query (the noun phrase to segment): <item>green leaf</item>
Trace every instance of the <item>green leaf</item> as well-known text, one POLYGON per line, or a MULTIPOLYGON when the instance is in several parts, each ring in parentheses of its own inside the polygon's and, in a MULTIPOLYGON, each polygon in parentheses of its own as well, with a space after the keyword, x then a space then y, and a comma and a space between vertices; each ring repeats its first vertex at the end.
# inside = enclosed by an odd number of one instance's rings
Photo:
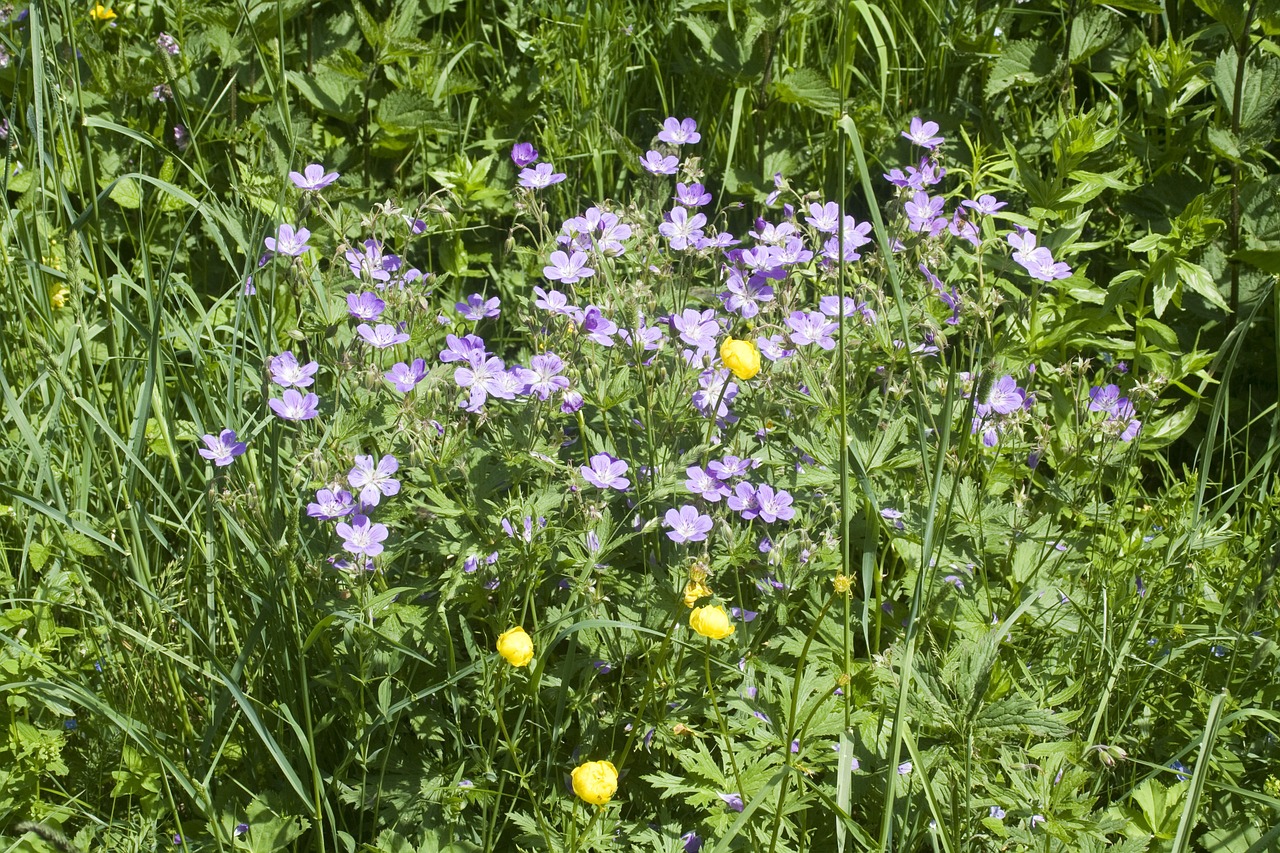
POLYGON ((1001 53, 992 70, 985 87, 985 96, 989 99, 1016 85, 1030 85, 1038 83, 1051 76, 1057 69, 1059 59, 1049 43, 1025 39, 1010 42, 1001 53))
POLYGON ((773 93, 781 102, 797 104, 825 114, 837 113, 841 108, 841 97, 830 85, 825 77, 812 69, 803 68, 792 72, 772 84, 773 93))
POLYGON ((312 105, 323 114, 349 122, 355 121, 358 111, 355 101, 358 82, 347 76, 320 66, 313 75, 291 70, 286 72, 287 79, 312 105))
POLYGON ((137 181, 130 177, 123 177, 116 181, 107 196, 124 208, 132 210, 140 209, 142 204, 142 195, 141 188, 137 181))
POLYGON ((1201 266, 1180 258, 1176 262, 1178 276, 1184 286, 1203 297, 1213 305, 1224 311, 1230 311, 1229 306, 1209 272, 1201 266))
POLYGON ((1167 446, 1184 434, 1194 421, 1197 413, 1196 406, 1187 406, 1167 416, 1159 419, 1154 424, 1148 423, 1143 425, 1141 436, 1143 450, 1153 450, 1167 446))
POLYGON ((1120 35, 1122 30, 1120 17, 1110 10, 1094 7, 1085 10, 1074 18, 1071 24, 1068 52, 1068 61, 1072 64, 1078 64, 1086 61, 1095 54, 1111 45, 1120 35))
POLYGON ((99 544, 89 537, 74 530, 66 530, 61 532, 63 540, 67 547, 74 552, 83 556, 99 557, 104 556, 106 552, 99 544))

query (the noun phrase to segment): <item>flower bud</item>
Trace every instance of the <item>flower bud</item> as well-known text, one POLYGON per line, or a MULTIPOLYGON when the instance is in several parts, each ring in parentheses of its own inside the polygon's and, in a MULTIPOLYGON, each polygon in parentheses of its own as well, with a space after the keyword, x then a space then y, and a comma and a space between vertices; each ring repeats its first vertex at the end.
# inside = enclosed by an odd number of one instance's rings
POLYGON ((617 770, 610 761, 587 761, 572 771, 572 785, 575 794, 584 801, 593 805, 602 806, 612 798, 617 790, 618 777, 617 770))
POLYGON ((496 642, 497 650, 508 663, 515 667, 523 667, 528 665, 534 657, 534 650, 532 639, 522 627, 517 626, 501 634, 496 642))
POLYGON ((693 609, 690 616, 690 627, 699 634, 714 640, 724 639, 734 633, 735 628, 728 615, 723 608, 717 605, 710 605, 693 609))

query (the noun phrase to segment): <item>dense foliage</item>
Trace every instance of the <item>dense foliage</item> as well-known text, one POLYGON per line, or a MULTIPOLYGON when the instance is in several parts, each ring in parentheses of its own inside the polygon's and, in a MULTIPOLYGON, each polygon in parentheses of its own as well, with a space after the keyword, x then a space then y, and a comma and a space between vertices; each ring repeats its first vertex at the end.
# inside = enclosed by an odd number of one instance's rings
POLYGON ((1275 213, 1280 4, 1255 0, 723 2, 607 0, 20 4, 0 9, 5 266, 0 299, 0 672, 0 828, 18 849, 326 851, 557 850, 1266 851, 1279 845, 1276 475, 1280 221, 1275 213))

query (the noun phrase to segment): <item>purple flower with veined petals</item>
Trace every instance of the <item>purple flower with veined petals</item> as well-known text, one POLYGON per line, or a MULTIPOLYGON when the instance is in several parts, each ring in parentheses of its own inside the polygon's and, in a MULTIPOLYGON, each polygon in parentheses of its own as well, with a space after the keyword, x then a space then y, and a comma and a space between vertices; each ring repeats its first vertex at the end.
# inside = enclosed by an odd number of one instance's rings
POLYGON ((554 393, 567 389, 571 383, 567 377, 559 375, 565 366, 562 359, 554 353, 546 353, 534 356, 531 360, 529 373, 532 374, 526 393, 538 395, 539 399, 545 401, 554 393))
POLYGON ((715 353, 717 346, 717 339, 720 334, 720 327, 715 318, 715 311, 711 309, 701 312, 691 309, 686 309, 679 315, 672 315, 671 320, 673 330, 679 333, 680 339, 696 349, 692 357, 686 356, 691 362, 698 360, 703 354, 715 353))
POLYGON ((311 393, 304 396, 294 389, 290 388, 284 391, 281 399, 269 398, 269 406, 278 417, 288 420, 308 420, 317 417, 319 399, 316 394, 311 393))
POLYGON ((1048 247, 1037 246, 1037 237, 1031 233, 1020 234, 1014 231, 1007 236, 1008 243, 1016 250, 1012 253, 1013 260, 1023 267, 1033 278, 1048 282, 1069 277, 1072 269, 1065 263, 1054 261, 1048 247))
POLYGON ((488 356, 484 340, 474 334, 469 334, 460 339, 456 335, 449 334, 446 338, 446 349, 442 350, 439 357, 441 362, 448 363, 459 361, 464 361, 473 366, 483 364, 488 356))
POLYGON ((603 316, 600 309, 592 304, 585 309, 581 322, 581 331, 587 338, 600 345, 610 347, 614 345, 613 336, 619 331, 616 323, 603 316))
POLYGON ((727 481, 746 474, 760 465, 759 461, 750 457, 739 457, 732 455, 727 455, 719 460, 712 460, 708 465, 709 472, 722 481, 727 481))
POLYGON ((207 447, 198 449, 199 454, 206 459, 211 460, 215 466, 226 466, 231 464, 234 458, 244 453, 248 446, 243 442, 239 442, 235 431, 230 429, 223 429, 218 436, 207 434, 201 437, 207 447))
POLYGON ((707 192, 703 184, 699 183, 686 184, 682 182, 677 182, 674 200, 685 207, 696 208, 709 204, 712 200, 711 194, 707 192))
POLYGON ((729 274, 726 285, 727 290, 719 295, 726 310, 738 313, 746 320, 757 316, 760 310, 758 302, 771 302, 775 297, 775 290, 766 282, 770 279, 757 275, 752 275, 744 281, 743 275, 735 270, 729 274))
POLYGON ((713 522, 710 516, 699 513, 694 506, 686 504, 678 509, 669 509, 664 516, 664 526, 671 528, 666 535, 673 541, 680 544, 689 542, 704 541, 713 526, 713 522))
POLYGON ((426 376, 425 361, 419 357, 410 364, 403 362, 398 362, 388 371, 384 375, 385 379, 393 383, 397 391, 407 394, 412 391, 415 387, 426 376))
POLYGON ((397 332, 394 326, 387 324, 378 324, 376 328, 371 328, 366 322, 357 326, 357 331, 361 338, 375 348, 386 348, 410 341, 410 336, 406 333, 397 332))
POLYGON ((685 482, 685 486, 688 491, 714 503, 732 493, 728 485, 699 466, 691 466, 686 469, 688 478, 685 482))
POLYGON ((565 414, 573 414, 579 411, 584 405, 584 399, 581 394, 575 391, 565 391, 562 398, 561 408, 561 412, 565 414))
POLYGON ((737 384, 729 381, 731 373, 725 369, 707 369, 699 375, 700 390, 693 393, 692 402, 696 409, 705 417, 711 416, 713 407, 720 401, 715 413, 716 418, 731 422, 736 421, 736 417, 730 417, 729 405, 736 397, 739 390, 737 384))
POLYGON ((819 312, 792 311, 786 322, 791 329, 790 340, 800 346, 815 344, 826 350, 834 350, 835 342, 832 336, 838 329, 838 325, 819 312))
POLYGON ((685 834, 680 837, 684 853, 700 853, 704 841, 693 830, 685 834))
POLYGON ((539 163, 532 169, 525 168, 519 173, 518 182, 520 186, 531 189, 541 189, 566 180, 566 174, 554 172, 554 167, 548 163, 539 163))
POLYGON ((606 453, 601 453, 590 457, 590 466, 580 466, 581 475, 592 485, 601 489, 616 489, 624 492, 630 485, 630 480, 622 476, 628 471, 629 465, 624 461, 606 453))
POLYGON ((732 495, 728 497, 727 504, 730 509, 740 514, 743 519, 752 520, 760 514, 760 510, 757 498, 757 489, 751 483, 744 481, 737 485, 732 495))
POLYGON ((292 351, 286 351, 268 360, 268 368, 273 383, 286 388, 292 386, 302 388, 312 385, 319 366, 317 362, 313 360, 305 365, 300 365, 292 351))
POLYGON ((757 337, 756 344, 762 355, 770 361, 775 362, 789 357, 795 354, 796 350, 784 348, 787 339, 780 335, 774 335, 767 338, 763 336, 757 337))
POLYGON ((466 320, 475 322, 485 318, 494 318, 500 315, 500 298, 495 296, 486 300, 482 294, 474 293, 467 296, 465 302, 455 302, 455 309, 461 313, 466 320))
POLYGON ((1118 403, 1121 398, 1119 386, 1113 384, 1099 387, 1092 387, 1089 392, 1090 401, 1088 405, 1088 411, 1101 411, 1111 415, 1115 415, 1118 403))
POLYGON ((302 174, 292 170, 288 176, 298 189, 311 192, 317 192, 334 183, 339 177, 339 172, 326 172, 324 166, 320 164, 311 164, 305 167, 302 174))
MULTIPOLYGON (((385 260, 381 245, 377 240, 369 239, 363 242, 364 252, 354 248, 346 251, 344 256, 353 275, 362 279, 369 279, 376 282, 388 282, 391 278, 390 273, 384 266, 385 260)), ((384 286, 379 283, 378 287, 384 286)))
POLYGON ((307 513, 309 517, 329 520, 340 518, 355 512, 356 507, 351 493, 345 490, 319 489, 316 495, 316 501, 308 504, 307 513))
POLYGON ((658 226, 658 232, 668 239, 671 249, 679 251, 687 249, 694 245, 696 241, 704 237, 702 226, 706 224, 706 216, 699 212, 690 217, 688 211, 684 207, 676 206, 669 213, 666 220, 658 226))
MULTIPOLYGON (((828 295, 820 298, 819 303, 820 312, 827 317, 837 317, 840 312, 840 299, 838 295, 828 295)), ((845 296, 843 304, 843 310, 844 316, 849 317, 855 316, 862 306, 851 297, 845 296)))
POLYGON ((776 255, 776 259, 781 265, 792 266, 806 263, 812 259, 814 255, 806 246, 803 238, 796 236, 787 238, 780 250, 776 255))
POLYGON ((295 231, 294 227, 287 223, 282 223, 278 227, 275 237, 267 237, 264 241, 265 249, 278 254, 299 257, 310 249, 306 242, 311 232, 305 228, 299 228, 295 231))
POLYGON ((805 217, 808 224, 821 233, 836 234, 839 228, 839 217, 840 213, 839 206, 836 202, 828 202, 824 204, 810 203, 809 208, 809 215, 805 217))
POLYGON ((992 215, 1008 204, 998 200, 994 197, 988 194, 984 194, 975 200, 966 199, 960 202, 962 206, 971 209, 979 214, 988 215, 992 215))
POLYGON ((939 129, 938 123, 931 121, 923 121, 918 117, 914 117, 911 121, 909 131, 904 131, 900 134, 914 144, 933 151, 944 143, 944 138, 936 135, 939 129))
POLYGON ((549 260, 549 265, 543 268, 544 276, 550 280, 559 281, 565 284, 571 284, 594 275, 594 270, 587 266, 588 256, 583 252, 574 250, 570 255, 558 250, 551 253, 549 260))
POLYGON ((470 367, 460 367, 455 370, 454 381, 461 388, 470 388, 470 397, 464 408, 475 413, 481 408, 489 395, 512 400, 513 396, 506 389, 503 376, 506 371, 504 361, 495 357, 491 357, 479 363, 472 363, 470 367))
POLYGON ((528 166, 534 163, 538 160, 539 154, 530 142, 518 142, 513 147, 510 155, 517 168, 523 169, 528 166))
POLYGON ((1010 375, 1004 375, 994 383, 988 395, 987 404, 988 409, 1002 415, 1010 414, 1026 405, 1026 391, 1018 386, 1016 380, 1010 375))
POLYGON ((663 128, 658 134, 658 140, 674 145, 691 144, 699 142, 701 137, 694 119, 688 118, 679 121, 674 117, 669 117, 664 120, 663 128))
POLYGON ((679 165, 679 159, 672 155, 665 156, 654 150, 649 150, 640 160, 641 166, 652 174, 659 175, 673 175, 677 173, 679 165))
POLYGON ((793 501, 792 496, 785 490, 781 489, 775 490, 769 484, 763 484, 755 490, 755 500, 757 508, 757 513, 762 520, 770 523, 776 520, 788 521, 794 518, 795 512, 791 505, 793 501))
POLYGON ((547 291, 536 285, 533 290, 536 297, 535 306, 541 309, 555 314, 573 317, 579 313, 579 309, 568 304, 567 297, 558 290, 547 291))
POLYGON ((912 231, 919 232, 932 231, 944 207, 945 199, 941 196, 931 197, 926 193, 921 191, 914 194, 911 200, 907 201, 904 206, 904 210, 908 218, 908 226, 912 231))
POLYGON ((639 324, 634 332, 623 328, 619 332, 620 338, 626 343, 640 346, 643 351, 653 351, 660 348, 665 339, 663 329, 657 326, 647 326, 643 314, 639 318, 639 324))
POLYGON ((360 490, 359 496, 362 504, 366 506, 377 506, 382 496, 392 496, 400 492, 400 482, 393 477, 399 468, 398 460, 392 455, 384 456, 376 462, 372 455, 362 456, 358 454, 355 458, 355 465, 348 474, 348 481, 352 488, 360 490))
POLYGON ((739 793, 735 793, 717 792, 717 795, 724 801, 727 806, 737 812, 742 812, 745 808, 745 804, 739 793))
POLYGON ((340 521, 335 528, 337 534, 343 538, 343 549, 357 556, 375 557, 384 551, 382 543, 388 536, 388 530, 385 525, 371 522, 367 516, 357 514, 350 525, 340 521))
POLYGON ((372 292, 363 292, 359 294, 348 294, 346 299, 350 316, 366 322, 374 322, 381 316, 386 306, 385 302, 372 292))

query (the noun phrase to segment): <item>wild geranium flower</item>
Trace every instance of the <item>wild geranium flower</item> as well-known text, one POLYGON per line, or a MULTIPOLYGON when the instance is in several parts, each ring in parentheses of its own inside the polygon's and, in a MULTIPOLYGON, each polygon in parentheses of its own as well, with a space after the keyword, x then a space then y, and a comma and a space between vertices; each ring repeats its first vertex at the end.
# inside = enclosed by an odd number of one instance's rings
POLYGON ((1023 267, 1033 278, 1048 282, 1069 277, 1072 269, 1064 262, 1054 262, 1050 251, 1047 247, 1037 246, 1037 239, 1034 234, 1013 232, 1007 236, 1008 243, 1016 250, 1012 253, 1013 260, 1023 267))
POLYGON ((998 200, 995 197, 985 193, 975 200, 966 199, 961 201, 961 205, 974 211, 979 214, 988 215, 992 215, 1008 204, 998 200))
POLYGON ((1006 375, 999 378, 993 385, 986 401, 988 409, 1002 415, 1007 415, 1023 407, 1026 403, 1026 391, 1018 386, 1016 380, 1010 375, 1006 375))
POLYGON ((759 515, 759 506, 757 498, 757 489, 753 484, 743 481, 736 486, 733 494, 728 497, 727 504, 730 509, 740 514, 744 520, 751 520, 759 515))
POLYGON ((558 250, 551 253, 549 260, 549 265, 543 268, 544 277, 554 281, 559 281, 565 284, 571 284, 594 275, 594 270, 587 266, 588 256, 582 251, 573 251, 571 255, 558 250))
POLYGON ((316 394, 310 393, 304 396, 294 389, 290 388, 284 391, 281 399, 270 398, 269 403, 270 407, 276 415, 283 419, 290 420, 308 420, 317 417, 319 399, 316 394))
POLYGON ((507 387, 504 380, 505 364, 500 358, 491 357, 478 363, 471 363, 471 367, 460 367, 455 370, 454 381, 461 388, 470 389, 470 397, 464 408, 474 413, 481 408, 490 395, 503 399, 511 399, 515 396, 507 387))
POLYGON ((533 290, 536 297, 535 306, 541 309, 555 314, 573 317, 580 313, 578 308, 569 304, 566 295, 557 290, 546 290, 536 285, 533 290))
POLYGON ((745 279, 741 272, 734 270, 727 278, 727 290, 719 295, 726 310, 738 313, 745 319, 753 318, 759 314, 761 302, 771 302, 775 297, 775 290, 767 284, 768 279, 759 275, 752 275, 745 279))
POLYGON ((581 322, 581 332, 590 340, 602 346, 610 347, 614 345, 613 337, 618 331, 618 325, 604 316, 598 307, 590 305, 584 311, 581 322))
POLYGON ((721 480, 727 481, 746 474, 760 465, 759 461, 750 457, 740 457, 732 455, 727 455, 719 460, 713 460, 707 465, 710 473, 721 480))
POLYGON ((446 349, 442 350, 439 357, 441 362, 448 363, 459 361, 464 361, 473 366, 483 364, 488 356, 484 340, 472 333, 460 338, 449 333, 446 337, 446 349))
POLYGON ((517 167, 522 169, 534 163, 538 160, 539 154, 530 142, 518 142, 513 146, 510 157, 517 167))
POLYGON ((585 802, 598 806, 604 806, 616 793, 618 785, 618 773, 611 761, 587 761, 574 769, 571 775, 574 793, 585 802))
POLYGON ((689 542, 705 541, 713 525, 711 517, 700 513, 694 506, 686 504, 678 509, 669 509, 664 516, 664 525, 669 528, 667 535, 673 541, 681 544, 689 542))
POLYGON ((691 364, 701 359, 703 355, 715 353, 717 339, 721 329, 715 318, 715 311, 711 309, 701 312, 691 309, 685 309, 678 315, 673 315, 671 319, 673 330, 678 332, 681 340, 695 349, 692 353, 686 351, 686 360, 691 364))
POLYGON ((702 228, 706 223, 706 216, 700 212, 690 216, 688 210, 677 205, 669 213, 666 220, 658 226, 658 232, 668 239, 670 247, 674 250, 684 250, 693 246, 695 240, 699 240, 704 236, 702 228))
POLYGON ((561 412, 565 414, 573 414, 579 411, 583 406, 585 401, 582 395, 575 391, 565 391, 562 398, 561 408, 561 412))
POLYGON ((392 476, 397 472, 399 465, 398 460, 392 455, 384 456, 376 461, 373 455, 356 455, 355 464, 348 474, 348 481, 352 488, 360 490, 359 496, 362 504, 366 506, 377 506, 382 496, 392 496, 400 492, 400 482, 392 476))
POLYGON ((717 792, 717 795, 724 801, 727 806, 737 812, 742 812, 745 808, 745 804, 739 793, 733 793, 717 792))
POLYGON ((475 322, 485 318, 494 318, 500 315, 500 297, 485 298, 482 294, 474 293, 467 296, 465 302, 455 302, 455 308, 463 315, 464 319, 475 322))
MULTIPOLYGON (((926 193, 917 192, 904 206, 904 211, 908 217, 908 226, 912 231, 933 233, 946 200, 941 196, 931 197, 926 193)), ((945 227, 945 219, 942 226, 945 227)))
POLYGON ((368 279, 377 282, 388 282, 391 277, 390 273, 385 267, 385 260, 381 245, 377 240, 369 239, 364 242, 364 252, 354 248, 347 250, 344 255, 352 274, 362 279, 368 279))
POLYGON ((806 246, 803 238, 796 236, 787 238, 775 257, 779 263, 788 266, 792 266, 806 263, 812 259, 814 255, 806 246))
POLYGON ((658 134, 658 140, 674 145, 691 144, 699 142, 701 137, 694 119, 685 117, 682 121, 672 117, 664 119, 663 128, 658 134))
POLYGON ((320 164, 311 164, 305 167, 303 174, 292 170, 288 176, 297 188, 306 191, 317 192, 334 183, 339 177, 339 172, 326 172, 324 166, 320 164))
POLYGON ((308 504, 307 513, 311 518, 330 519, 340 518, 355 512, 356 508, 352 494, 344 489, 326 489, 317 490, 316 501, 308 504))
POLYGON ((387 380, 393 383, 397 391, 407 394, 413 390, 416 386, 426 376, 425 361, 419 357, 411 363, 399 362, 383 375, 387 380))
POLYGON ((626 490, 630 484, 630 480, 622 476, 628 471, 629 465, 625 461, 612 456, 606 453, 601 453, 590 457, 590 466, 581 466, 580 471, 585 480, 596 488, 626 490))
POLYGON ((653 351, 659 349, 665 339, 663 329, 657 326, 648 326, 644 316, 640 315, 637 327, 634 332, 623 328, 619 332, 619 337, 626 343, 640 346, 643 351, 653 351))
MULTIPOLYGON (((830 295, 819 298, 819 309, 822 314, 828 317, 837 317, 841 312, 841 302, 838 295, 830 295)), ((851 317, 857 314, 861 307, 859 303, 851 297, 845 296, 843 302, 843 314, 847 317, 851 317)))
POLYGON ((707 369, 699 375, 700 390, 693 393, 692 402, 696 409, 705 417, 710 417, 714 406, 716 418, 732 421, 737 417, 730 417, 729 406, 736 397, 739 390, 736 383, 729 381, 730 371, 723 369, 707 369))
POLYGON ((275 237, 265 237, 264 244, 267 250, 279 254, 297 257, 308 251, 310 247, 306 242, 310 236, 310 231, 305 228, 299 228, 295 231, 294 227, 286 222, 278 226, 275 237))
POLYGON ((314 381, 313 376, 318 371, 319 363, 313 360, 305 365, 300 365, 292 351, 286 351, 268 360, 268 368, 273 383, 286 388, 292 386, 302 388, 312 385, 314 381))
POLYGON ((800 346, 815 344, 826 350, 834 349, 835 342, 832 336, 838 329, 838 325, 819 312, 792 311, 786 322, 791 329, 790 340, 800 346))
POLYGON ((550 186, 565 180, 567 175, 563 173, 556 173, 553 166, 548 163, 539 163, 532 169, 523 169, 519 174, 519 185, 526 188, 539 189, 550 186))
POLYGON ((366 322, 372 322, 377 320, 385 309, 386 303, 375 294, 371 292, 363 292, 359 294, 348 294, 346 299, 350 316, 366 322))
POLYGON ((217 466, 226 466, 231 464, 235 457, 242 455, 245 451, 247 446, 244 442, 239 442, 235 431, 230 429, 224 429, 216 436, 208 434, 201 437, 207 448, 200 448, 198 452, 204 458, 210 460, 217 466))
POLYGON ((943 144, 944 138, 936 135, 940 126, 934 121, 923 121, 918 117, 914 117, 911 121, 909 130, 903 131, 901 135, 909 140, 914 144, 930 150, 935 149, 943 144))
POLYGON ((335 528, 338 535, 343 538, 343 549, 357 556, 375 557, 383 552, 384 548, 381 543, 388 537, 388 530, 385 525, 371 522, 366 515, 356 515, 350 524, 339 522, 335 528))
POLYGON ((709 204, 712 200, 711 194, 707 192, 703 184, 699 183, 686 184, 682 182, 677 182, 674 200, 685 207, 696 208, 709 204))
POLYGON ((386 348, 410 341, 410 336, 406 333, 398 332, 394 326, 387 324, 379 324, 373 329, 367 324, 363 323, 357 326, 357 331, 362 339, 375 348, 386 348))
POLYGON ((533 357, 530 362, 528 384, 526 393, 537 395, 539 399, 545 401, 553 394, 568 388, 571 383, 567 377, 559 375, 564 368, 564 364, 561 358, 553 353, 544 353, 533 357))
MULTIPOLYGON (((756 513, 763 521, 770 523, 776 520, 790 520, 794 518, 795 512, 791 505, 793 501, 792 496, 785 490, 781 489, 775 490, 769 484, 763 484, 755 490, 755 501, 756 513)), ((743 518, 748 517, 744 511, 743 518)))
POLYGON ((822 233, 835 234, 839 227, 839 205, 835 202, 828 202, 824 204, 813 203, 809 204, 809 214, 806 218, 806 222, 816 230, 822 233))
POLYGON ((731 490, 727 484, 699 466, 690 466, 686 468, 687 478, 685 485, 686 489, 708 501, 714 503, 731 494, 731 490))
POLYGON ((679 162, 678 158, 672 155, 665 156, 654 150, 649 150, 640 160, 641 166, 652 174, 659 175, 674 175, 678 170, 679 162))
POLYGON ((779 361, 795 354, 795 349, 785 349, 786 339, 780 335, 773 335, 768 337, 760 336, 756 338, 756 344, 763 356, 773 362, 779 361))

